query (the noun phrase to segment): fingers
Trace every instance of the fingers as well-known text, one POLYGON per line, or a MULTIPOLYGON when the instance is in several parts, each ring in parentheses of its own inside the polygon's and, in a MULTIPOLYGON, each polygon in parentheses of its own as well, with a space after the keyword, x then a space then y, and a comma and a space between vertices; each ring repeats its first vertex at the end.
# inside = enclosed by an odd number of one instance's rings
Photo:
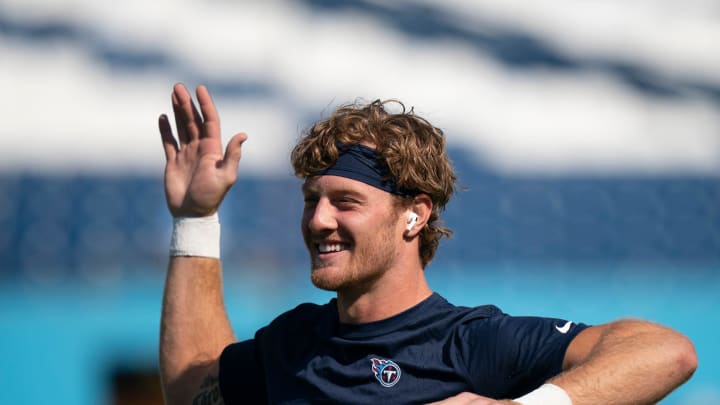
POLYGON ((202 118, 196 108, 189 93, 183 84, 178 83, 173 87, 172 102, 179 139, 181 144, 187 144, 200 138, 201 129, 203 124, 202 118))
POLYGON ((174 160, 177 154, 178 148, 177 142, 173 136, 172 131, 168 118, 164 113, 159 117, 158 124, 161 137, 167 161, 174 160))
POLYGON ((203 127, 200 136, 202 138, 207 137, 220 139, 220 121, 213 101, 207 88, 201 85, 197 87, 196 94, 201 111, 204 118, 203 127))
POLYGON ((247 139, 247 135, 243 133, 239 133, 232 138, 228 143, 226 149, 223 161, 223 169, 228 177, 234 179, 237 174, 240 158, 241 160, 242 145, 247 139))
MULTIPOLYGON (((176 94, 175 87, 171 96, 173 110, 177 129, 178 133, 178 138, 182 144, 187 144, 190 140, 186 130, 185 126, 181 124, 182 121, 180 117, 181 115, 181 111, 180 102, 176 94)), ((178 85, 174 86, 177 87, 178 85)))

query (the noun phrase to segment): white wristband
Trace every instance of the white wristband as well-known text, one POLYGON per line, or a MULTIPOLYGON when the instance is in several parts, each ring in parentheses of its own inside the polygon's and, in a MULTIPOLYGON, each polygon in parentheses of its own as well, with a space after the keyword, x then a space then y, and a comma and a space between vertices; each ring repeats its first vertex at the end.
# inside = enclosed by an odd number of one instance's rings
POLYGON ((572 405, 572 402, 568 394, 559 386, 551 384, 545 384, 517 399, 513 400, 523 405, 572 405))
POLYGON ((170 256, 197 256, 215 258, 220 259, 220 225, 217 213, 206 217, 179 217, 173 219, 173 229, 170 247, 170 256))

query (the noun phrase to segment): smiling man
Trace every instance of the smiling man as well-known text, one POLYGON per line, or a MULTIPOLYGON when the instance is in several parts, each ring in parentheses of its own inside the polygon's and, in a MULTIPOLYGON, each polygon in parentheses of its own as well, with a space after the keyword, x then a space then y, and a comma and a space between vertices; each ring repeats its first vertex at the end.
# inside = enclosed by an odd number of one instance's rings
POLYGON ((681 333, 641 320, 623 320, 593 327, 556 318, 511 317, 494 306, 456 307, 430 289, 424 273, 443 237, 451 234, 440 222, 440 214, 454 192, 456 176, 446 154, 443 132, 411 111, 388 112, 384 102, 342 107, 314 126, 297 143, 291 157, 296 175, 303 179, 304 208, 301 229, 310 257, 312 282, 316 287, 337 292, 336 298, 323 305, 303 304, 281 315, 248 340, 236 343, 223 302, 217 209, 236 178, 245 134, 234 135, 223 154, 217 112, 205 87, 196 89, 201 115, 184 86, 176 84, 171 98, 178 132, 176 141, 165 114, 158 123, 166 155, 165 188, 168 206, 174 222, 161 325, 160 368, 167 403, 230 404, 400 403, 485 404, 503 403, 540 404, 628 404, 655 403, 691 376, 698 362, 692 345, 681 333))

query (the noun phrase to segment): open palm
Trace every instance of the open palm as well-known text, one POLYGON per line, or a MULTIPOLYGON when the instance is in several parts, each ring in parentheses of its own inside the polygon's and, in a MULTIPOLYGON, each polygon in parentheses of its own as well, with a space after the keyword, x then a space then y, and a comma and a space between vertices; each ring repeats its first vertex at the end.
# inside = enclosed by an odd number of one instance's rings
POLYGON ((159 121, 160 133, 167 160, 164 177, 166 198, 169 210, 174 217, 189 216, 206 216, 215 213, 227 192, 236 180, 239 161, 241 157, 241 145, 248 137, 242 133, 235 135, 228 144, 224 156, 222 152, 219 117, 208 91, 204 86, 199 86, 196 91, 200 112, 196 108, 188 91, 183 84, 176 84, 173 89, 172 102, 179 142, 174 138, 167 116, 161 115, 159 121))

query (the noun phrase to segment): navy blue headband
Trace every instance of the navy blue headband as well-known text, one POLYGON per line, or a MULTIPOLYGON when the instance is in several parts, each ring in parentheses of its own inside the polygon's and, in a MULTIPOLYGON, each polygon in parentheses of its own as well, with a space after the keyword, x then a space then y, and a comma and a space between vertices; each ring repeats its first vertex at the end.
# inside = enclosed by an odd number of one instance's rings
POLYGON ((333 165, 326 169, 317 173, 317 175, 332 175, 344 177, 362 182, 377 188, 396 195, 406 196, 417 194, 417 191, 409 190, 398 187, 395 180, 391 175, 388 167, 378 153, 373 148, 358 144, 348 145, 338 144, 339 156, 337 160, 333 165))

